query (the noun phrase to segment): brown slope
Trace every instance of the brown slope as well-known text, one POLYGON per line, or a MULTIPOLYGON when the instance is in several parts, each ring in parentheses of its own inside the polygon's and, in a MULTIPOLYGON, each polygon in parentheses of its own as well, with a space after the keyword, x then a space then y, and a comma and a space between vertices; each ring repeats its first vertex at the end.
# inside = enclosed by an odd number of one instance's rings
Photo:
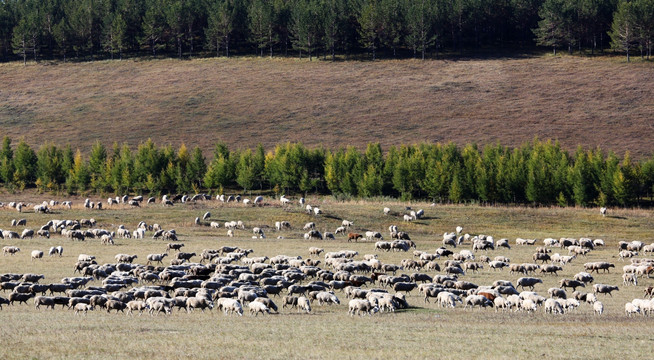
POLYGON ((593 59, 573 57, 535 57, 535 58, 444 61, 312 62, 287 59, 224 59, 132 61, 115 61, 69 64, 23 66, 15 63, 0 65, 0 131, 14 138, 23 136, 31 144, 38 145, 49 139, 58 144, 70 143, 86 152, 97 139, 109 145, 114 141, 135 145, 149 137, 159 144, 201 146, 208 155, 216 141, 224 141, 233 148, 255 146, 259 141, 269 148, 284 141, 303 141, 306 145, 321 143, 329 147, 352 145, 363 147, 367 142, 377 141, 385 145, 426 141, 495 143, 518 145, 535 137, 557 139, 567 148, 600 146, 621 153, 629 149, 636 157, 648 156, 653 152, 654 128, 654 70, 651 63, 625 63, 611 59, 593 59))

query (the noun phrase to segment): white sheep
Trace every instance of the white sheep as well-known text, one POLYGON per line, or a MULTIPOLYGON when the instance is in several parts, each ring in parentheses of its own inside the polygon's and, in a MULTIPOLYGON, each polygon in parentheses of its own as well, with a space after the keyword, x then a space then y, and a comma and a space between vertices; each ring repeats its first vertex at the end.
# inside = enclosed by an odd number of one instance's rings
POLYGON ((537 308, 537 304, 531 299, 526 299, 521 302, 520 307, 524 310, 528 312, 535 312, 537 308))
POLYGON ((302 296, 298 298, 298 302, 297 307, 298 305, 298 311, 305 311, 308 313, 312 312, 311 311, 311 307, 309 299, 303 296, 302 296))
POLYGON ((258 315, 259 313, 266 314, 270 314, 270 309, 264 304, 260 302, 255 301, 251 301, 248 305, 249 310, 251 315, 259 316, 258 315))
POLYGON ((42 258, 44 254, 43 251, 39 250, 33 250, 31 253, 31 261, 33 261, 35 259, 40 259, 42 258))
POLYGON ((625 304, 625 314, 630 317, 635 314, 640 314, 641 312, 640 308, 637 307, 637 306, 630 302, 629 302, 625 304))
POLYGON ((90 262, 94 260, 95 260, 95 256, 84 254, 79 254, 78 259, 79 262, 90 262))
POLYGON ((315 227, 315 223, 313 222, 309 222, 304 225, 303 230, 307 230, 314 229, 315 227))
POLYGON ((544 309, 546 313, 557 314, 563 314, 563 307, 556 299, 550 298, 545 301, 544 305, 544 309))
POLYGON ((598 301, 595 301, 593 304, 594 313, 599 316, 601 316, 602 315, 604 311, 604 307, 602 303, 598 301))
POLYGON ((225 315, 231 314, 235 313, 242 317, 243 313, 243 309, 241 304, 238 300, 230 298, 219 298, 217 301, 217 305, 218 309, 223 309, 225 315))
POLYGON ((389 215, 391 211, 391 209, 387 207, 385 207, 383 208, 383 212, 385 215, 389 215))
POLYGON ((262 239, 265 238, 265 233, 264 235, 263 229, 262 229, 258 227, 254 227, 253 230, 254 238, 258 237, 258 238, 262 239))

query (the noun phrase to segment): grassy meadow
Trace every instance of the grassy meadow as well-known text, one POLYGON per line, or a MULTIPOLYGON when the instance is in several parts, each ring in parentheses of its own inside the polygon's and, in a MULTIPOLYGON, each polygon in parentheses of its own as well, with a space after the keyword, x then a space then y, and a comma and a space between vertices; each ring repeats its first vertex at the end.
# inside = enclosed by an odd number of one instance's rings
MULTIPOLYGON (((10 229, 11 219, 26 218, 28 228, 37 229, 50 219, 96 218, 98 227, 114 230, 121 223, 132 231, 141 220, 161 224, 164 229, 176 228, 185 251, 199 253, 203 250, 230 244, 255 250, 251 256, 298 255, 309 258, 308 247, 318 246, 330 251, 345 249, 357 250, 360 255, 374 253, 374 244, 369 242, 348 243, 342 235, 335 240, 309 241, 302 238, 304 222, 315 221, 320 232, 334 230, 344 218, 355 222, 354 231, 377 230, 387 237, 389 225, 395 224, 411 235, 419 250, 432 252, 441 245, 442 233, 461 225, 467 233, 492 235, 495 239, 508 238, 512 247, 488 252, 487 256, 505 255, 514 263, 531 262, 535 246, 514 246, 516 237, 531 238, 588 237, 605 239, 606 247, 593 251, 585 258, 577 258, 558 275, 535 275, 545 282, 536 286, 536 291, 546 297, 548 288, 558 286, 559 279, 570 278, 583 269, 583 262, 604 260, 617 264, 611 273, 595 275, 595 282, 621 286, 613 297, 599 296, 605 307, 605 315, 594 316, 591 305, 585 303, 567 315, 548 315, 541 308, 534 314, 496 312, 492 309, 443 309, 433 302, 426 305, 416 289, 407 298, 411 308, 393 313, 380 313, 370 317, 348 316, 346 296, 336 291, 342 305, 320 306, 314 302, 311 315, 281 308, 281 298, 273 298, 281 313, 267 316, 226 316, 217 311, 185 313, 175 310, 171 316, 128 316, 96 310, 85 316, 76 316, 70 310, 35 310, 31 300, 28 305, 4 306, 0 313, 0 359, 33 358, 99 359, 110 358, 299 358, 322 359, 347 358, 554 358, 577 359, 614 358, 644 358, 650 354, 654 337, 654 320, 642 317, 626 318, 623 304, 637 297, 642 298, 644 288, 654 284, 654 279, 641 278, 637 287, 622 285, 621 268, 626 263, 618 260, 617 242, 621 240, 640 240, 648 244, 654 241, 654 218, 649 210, 609 210, 608 217, 601 217, 598 209, 456 206, 397 202, 380 200, 339 202, 329 198, 309 198, 308 203, 319 206, 326 213, 317 217, 306 214, 296 204, 283 209, 276 200, 267 198, 265 206, 255 207, 211 201, 181 204, 166 208, 158 204, 132 209, 122 205, 100 211, 81 208, 81 199, 75 199, 73 209, 55 208, 52 214, 17 213, 13 210, 0 209, 0 228, 10 229), (192 220, 207 211, 211 212, 211 221, 243 220, 247 228, 236 232, 236 238, 227 238, 226 230, 194 225, 192 220), (425 209, 425 218, 405 224, 401 218, 406 206, 425 209), (290 220, 293 230, 274 232, 274 221, 290 220), (267 239, 251 239, 251 229, 255 226, 264 226, 267 239), (386 217, 381 210, 389 206, 395 214, 386 217)), ((73 276, 73 266, 79 253, 94 254, 99 263, 115 262, 114 255, 118 253, 138 254, 136 263, 144 264, 147 254, 164 252, 166 241, 152 239, 149 231, 144 239, 117 239, 114 246, 102 246, 98 240, 75 242, 55 235, 50 239, 0 240, 0 245, 16 245, 22 249, 16 256, 0 257, 0 272, 46 274, 41 283, 59 282, 62 277, 73 276), (46 250, 53 245, 64 245, 64 256, 30 262, 30 252, 35 249, 46 250)), ((520 275, 485 268, 477 273, 468 273, 460 279, 489 286, 494 280, 503 279, 515 282, 520 275)), ((377 253, 381 262, 398 264, 413 253, 377 253)), ((39 202, 44 199, 35 194, 32 199, 14 199, 12 195, 2 195, 2 201, 23 200, 39 202)), ((553 252, 568 254, 566 250, 554 248, 553 252)), ((454 250, 471 249, 470 243, 454 250)))
POLYGON ((210 158, 215 143, 222 141, 232 148, 254 147, 260 142, 268 149, 287 141, 301 141, 310 146, 322 144, 329 148, 353 145, 363 149, 368 142, 379 142, 385 146, 426 142, 495 144, 517 146, 537 136, 542 139, 558 139, 566 150, 573 150, 579 145, 623 153, 628 150, 637 158, 651 156, 654 137, 651 120, 654 76, 651 62, 625 63, 622 57, 589 57, 518 55, 507 58, 459 58, 428 61, 407 60, 330 62, 274 58, 214 58, 188 60, 133 60, 78 63, 47 62, 36 64, 0 63, 0 117, 1 133, 17 141, 21 136, 36 149, 47 141, 60 145, 70 144, 87 154, 95 141, 127 143, 133 147, 149 138, 159 145, 199 145, 210 158))

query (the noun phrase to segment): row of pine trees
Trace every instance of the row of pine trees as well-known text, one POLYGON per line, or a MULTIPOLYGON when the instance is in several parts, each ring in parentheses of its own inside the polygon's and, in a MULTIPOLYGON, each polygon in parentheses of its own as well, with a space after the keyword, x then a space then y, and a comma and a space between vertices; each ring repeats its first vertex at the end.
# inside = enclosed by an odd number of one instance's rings
POLYGON ((150 140, 139 145, 135 151, 128 146, 115 143, 109 149, 99 142, 95 143, 87 157, 67 146, 62 148, 52 144, 43 144, 36 153, 23 139, 14 148, 10 138, 5 137, 0 148, 0 183, 9 190, 35 187, 42 191, 107 194, 150 194, 204 192, 215 194, 227 191, 285 194, 298 193, 330 194, 339 197, 359 197, 366 198, 383 196, 457 203, 463 202, 589 206, 596 205, 634 206, 651 199, 654 183, 654 157, 638 162, 632 160, 628 152, 620 159, 612 151, 607 154, 599 149, 589 150, 580 147, 571 155, 556 142, 535 140, 516 148, 490 144, 482 148, 472 144, 461 147, 454 144, 425 144, 392 146, 385 153, 379 144, 370 143, 364 151, 351 147, 328 151, 322 147, 308 148, 300 143, 285 143, 268 152, 260 145, 253 149, 231 150, 222 143, 217 144, 209 163, 198 146, 191 151, 183 144, 177 150, 170 146, 158 147, 150 140))
POLYGON ((435 56, 440 51, 460 51, 465 49, 545 46, 573 50, 589 49, 594 52, 610 46, 617 49, 650 54, 654 35, 654 0, 46 0, 1 0, 0 5, 0 59, 88 59, 145 55, 184 56, 241 54, 319 56, 329 57, 366 53, 373 58, 381 54, 387 57, 416 57, 435 56))

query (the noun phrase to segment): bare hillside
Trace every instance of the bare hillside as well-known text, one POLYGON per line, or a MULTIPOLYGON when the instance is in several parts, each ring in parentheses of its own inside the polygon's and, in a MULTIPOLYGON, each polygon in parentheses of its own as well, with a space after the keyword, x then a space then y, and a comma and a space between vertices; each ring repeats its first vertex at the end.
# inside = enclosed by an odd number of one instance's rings
POLYGON ((189 146, 200 145, 208 156, 216 141, 223 141, 233 148, 255 146, 259 141, 269 149, 279 142, 301 141, 308 145, 320 143, 330 148, 349 145, 363 147, 368 142, 380 142, 384 145, 421 142, 496 143, 518 145, 535 137, 557 139, 568 149, 600 146, 621 153, 628 150, 639 157, 652 155, 654 135, 654 72, 651 63, 624 63, 614 59, 598 59, 547 56, 534 58, 429 61, 327 62, 286 59, 228 59, 117 61, 24 66, 16 63, 0 65, 0 133, 16 139, 23 137, 34 146, 49 141, 59 144, 71 143, 86 153, 97 139, 109 145, 114 141, 135 145, 149 137, 160 145, 185 143, 189 146))

